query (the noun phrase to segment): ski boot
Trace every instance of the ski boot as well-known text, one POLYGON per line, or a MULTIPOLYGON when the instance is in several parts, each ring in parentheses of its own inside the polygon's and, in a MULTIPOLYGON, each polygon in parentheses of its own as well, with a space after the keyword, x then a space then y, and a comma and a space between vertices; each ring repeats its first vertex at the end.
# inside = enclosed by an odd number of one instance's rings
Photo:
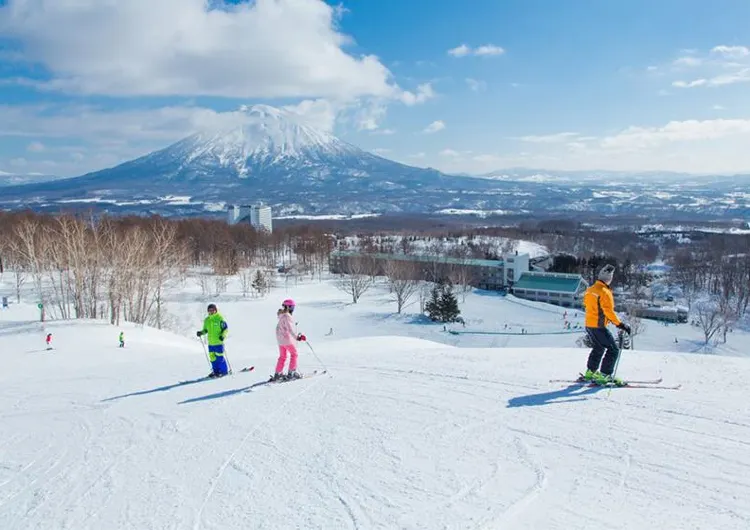
POLYGON ((285 380, 286 379, 283 373, 279 372, 277 372, 270 377, 269 382, 280 382, 285 380))
POLYGON ((299 379, 302 377, 296 370, 293 370, 289 371, 286 377, 287 380, 292 380, 299 379))
POLYGON ((592 382, 600 386, 610 386, 621 387, 627 385, 622 379, 616 378, 610 374, 605 374, 597 372, 592 382))
POLYGON ((588 368, 584 374, 579 374, 578 382, 590 382, 594 381, 595 378, 599 372, 595 372, 589 369, 588 368))
POLYGON ((220 376, 220 375, 213 371, 206 376, 208 378, 216 378, 220 376))

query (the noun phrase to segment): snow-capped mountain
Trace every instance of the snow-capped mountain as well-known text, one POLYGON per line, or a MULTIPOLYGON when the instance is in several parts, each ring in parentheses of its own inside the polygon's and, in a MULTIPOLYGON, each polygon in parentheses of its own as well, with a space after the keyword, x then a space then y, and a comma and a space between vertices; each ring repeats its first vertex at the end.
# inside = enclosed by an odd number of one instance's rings
POLYGON ((656 219, 674 218, 750 218, 750 179, 741 176, 718 179, 661 173, 567 172, 517 168, 476 176, 444 174, 436 170, 412 167, 367 152, 328 133, 303 124, 295 114, 263 104, 242 108, 233 127, 199 132, 165 148, 117 166, 70 179, 3 188, 0 208, 32 207, 40 210, 81 205, 119 212, 189 215, 222 210, 227 203, 264 201, 272 206, 275 216, 390 213, 567 216, 588 212, 596 214, 620 214, 656 219))
MULTIPOLYGON (((9 190, 8 197, 22 197, 25 202, 34 200, 39 204, 63 201, 107 202, 115 204, 136 202, 142 210, 145 201, 160 202, 159 198, 179 196, 206 202, 235 202, 261 200, 278 207, 276 211, 287 209, 299 212, 357 213, 376 211, 430 211, 430 204, 440 204, 457 185, 456 177, 448 176, 435 170, 412 167, 380 157, 302 123, 291 113, 264 105, 245 107, 242 123, 230 129, 197 133, 163 149, 118 166, 78 177, 65 183, 23 187, 9 190)), ((488 184, 478 179, 470 179, 460 188, 482 190, 488 184)))

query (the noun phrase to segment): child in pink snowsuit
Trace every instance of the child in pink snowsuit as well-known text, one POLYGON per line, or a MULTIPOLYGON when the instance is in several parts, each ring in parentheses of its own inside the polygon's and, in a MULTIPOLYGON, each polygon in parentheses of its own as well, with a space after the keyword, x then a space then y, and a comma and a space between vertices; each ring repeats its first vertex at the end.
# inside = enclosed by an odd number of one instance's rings
POLYGON ((271 379, 275 381, 285 377, 283 371, 288 353, 290 357, 289 367, 289 371, 285 378, 290 379, 296 379, 300 377, 297 371, 297 366, 298 352, 295 344, 297 336, 292 315, 295 305, 294 300, 288 299, 283 302, 282 307, 277 313, 278 317, 278 322, 276 328, 276 335, 279 351, 279 357, 277 362, 274 376, 271 379))

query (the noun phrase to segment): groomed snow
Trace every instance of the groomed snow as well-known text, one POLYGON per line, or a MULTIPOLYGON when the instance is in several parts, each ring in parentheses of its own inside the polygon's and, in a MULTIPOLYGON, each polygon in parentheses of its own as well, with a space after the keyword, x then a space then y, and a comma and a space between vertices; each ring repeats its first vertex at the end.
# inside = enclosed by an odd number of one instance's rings
MULTIPOLYGON (((173 294, 169 308, 182 330, 179 334, 125 324, 126 349, 117 348, 118 328, 93 321, 39 323, 33 300, 0 312, 0 523, 2 529, 380 529, 569 529, 574 528, 747 529, 750 525, 750 421, 745 384, 750 374, 749 359, 716 354, 670 353, 669 348, 698 349, 696 328, 650 324, 638 341, 651 351, 625 351, 618 373, 629 378, 663 376, 666 384, 682 383, 681 390, 573 388, 547 380, 575 375, 583 366, 587 352, 574 346, 578 334, 542 334, 562 331, 563 309, 475 291, 461 305, 468 324, 453 331, 515 332, 524 327, 536 335, 451 334, 418 318, 414 307, 398 317, 384 287, 368 292, 355 307, 329 282, 305 281, 278 286, 267 299, 243 299, 235 287, 215 300, 230 324, 229 357, 235 369, 254 364, 257 370, 218 380, 176 385, 207 373, 205 356, 195 336, 207 301, 192 286, 173 294), (256 386, 271 372, 276 356, 273 328, 278 301, 291 296, 298 300, 296 319, 330 374, 277 386, 256 386), (54 351, 45 351, 44 333, 53 332, 54 351)), ((736 330, 716 353, 742 354, 747 334, 736 330)), ((299 345, 302 371, 322 368, 310 349, 299 345)))

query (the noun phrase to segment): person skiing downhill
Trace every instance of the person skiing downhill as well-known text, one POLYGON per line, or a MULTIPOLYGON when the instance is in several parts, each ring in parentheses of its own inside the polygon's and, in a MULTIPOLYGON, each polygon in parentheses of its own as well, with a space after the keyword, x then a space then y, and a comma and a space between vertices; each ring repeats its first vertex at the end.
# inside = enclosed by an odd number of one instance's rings
POLYGON ((124 348, 125 344, 124 337, 124 333, 122 330, 119 335, 119 346, 120 348, 124 348))
POLYGON ((50 333, 49 332, 46 336, 45 342, 46 342, 47 349, 52 349, 51 344, 52 338, 52 334, 50 333))
POLYGON ((228 374, 228 366, 224 354, 224 341, 226 337, 228 326, 222 315, 219 313, 215 304, 211 303, 207 308, 208 316, 204 319, 203 328, 197 332, 197 337, 207 336, 209 358, 212 368, 212 372, 207 377, 220 377, 228 374))
POLYGON ((629 334, 631 330, 629 325, 621 322, 614 310, 614 299, 610 286, 613 279, 615 267, 607 263, 599 272, 597 281, 585 291, 583 302, 585 310, 585 327, 592 346, 583 380, 593 382, 600 385, 611 384, 622 387, 625 383, 621 379, 615 378, 613 374, 620 351, 613 336, 606 326, 611 322, 619 329, 629 334))
POLYGON ((276 336, 278 345, 279 353, 274 375, 270 379, 270 381, 289 380, 298 379, 302 377, 297 371, 297 366, 298 354, 295 341, 302 341, 306 340, 304 335, 296 333, 292 316, 295 308, 295 302, 291 299, 287 299, 282 302, 282 308, 277 311, 278 322, 276 328, 276 336), (283 372, 287 356, 288 354, 290 358, 289 365, 289 371, 285 376, 283 372))

